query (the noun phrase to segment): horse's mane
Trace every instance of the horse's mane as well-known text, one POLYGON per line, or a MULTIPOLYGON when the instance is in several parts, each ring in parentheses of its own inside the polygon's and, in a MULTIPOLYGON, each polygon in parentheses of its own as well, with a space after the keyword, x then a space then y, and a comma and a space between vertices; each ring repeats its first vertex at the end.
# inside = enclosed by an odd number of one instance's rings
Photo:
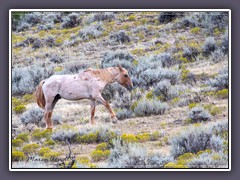
POLYGON ((117 67, 108 67, 110 68, 100 69, 94 69, 90 68, 84 71, 84 72, 88 72, 89 73, 95 77, 99 78, 105 81, 108 81, 112 79, 114 75, 114 71, 115 73, 117 69, 117 67))

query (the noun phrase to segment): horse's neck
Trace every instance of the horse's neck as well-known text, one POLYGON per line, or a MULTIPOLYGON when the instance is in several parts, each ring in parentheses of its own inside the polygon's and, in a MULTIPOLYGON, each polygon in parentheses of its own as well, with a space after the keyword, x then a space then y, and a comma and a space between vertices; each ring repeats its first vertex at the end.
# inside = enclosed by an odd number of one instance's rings
POLYGON ((116 81, 116 78, 119 74, 120 73, 118 69, 116 68, 112 68, 108 69, 109 68, 105 69, 106 73, 106 77, 105 75, 106 79, 105 80, 107 84, 110 83, 112 83, 116 81))
POLYGON ((88 72, 92 74, 94 76, 99 78, 104 82, 107 84, 111 83, 115 81, 116 81, 116 77, 119 75, 120 71, 116 68, 108 68, 104 69, 98 70, 89 69, 84 71, 84 72, 88 72))

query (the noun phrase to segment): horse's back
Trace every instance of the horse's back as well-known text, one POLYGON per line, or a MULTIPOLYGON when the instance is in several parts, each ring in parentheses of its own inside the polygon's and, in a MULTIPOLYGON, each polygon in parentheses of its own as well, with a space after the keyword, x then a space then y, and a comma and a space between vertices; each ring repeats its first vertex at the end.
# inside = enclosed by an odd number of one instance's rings
POLYGON ((71 76, 73 75, 54 75, 50 77, 44 81, 43 88, 44 91, 52 91, 54 94, 55 90, 56 92, 59 91, 59 90, 62 85, 62 84, 66 84, 66 82, 69 82, 72 78, 71 76))
POLYGON ((45 83, 49 84, 54 83, 63 83, 64 81, 68 81, 72 79, 73 79, 73 75, 54 75, 45 80, 45 83))

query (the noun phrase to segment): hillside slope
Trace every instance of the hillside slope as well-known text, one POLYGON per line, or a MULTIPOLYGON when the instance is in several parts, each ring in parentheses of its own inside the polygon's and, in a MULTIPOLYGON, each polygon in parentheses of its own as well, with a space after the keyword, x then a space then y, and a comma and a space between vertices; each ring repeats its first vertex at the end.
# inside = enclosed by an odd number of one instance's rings
POLYGON ((14 168, 28 167, 33 168, 57 167, 94 168, 108 167, 127 168, 228 168, 228 12, 222 12, 86 12, 34 12, 19 15, 15 12, 12 19, 12 143, 12 159, 14 168), (37 105, 33 96, 36 87, 40 81, 49 77, 54 74, 75 74, 88 68, 104 68, 119 65, 127 68, 135 88, 130 92, 116 83, 107 86, 103 93, 104 98, 110 102, 116 113, 119 120, 117 124, 111 124, 109 114, 103 105, 98 104, 96 110, 96 125, 90 125, 90 102, 86 100, 74 102, 61 99, 53 110, 54 131, 44 130, 43 112, 37 105), (30 157, 45 159, 41 162, 25 161, 30 157), (66 159, 69 154, 74 157, 66 159))

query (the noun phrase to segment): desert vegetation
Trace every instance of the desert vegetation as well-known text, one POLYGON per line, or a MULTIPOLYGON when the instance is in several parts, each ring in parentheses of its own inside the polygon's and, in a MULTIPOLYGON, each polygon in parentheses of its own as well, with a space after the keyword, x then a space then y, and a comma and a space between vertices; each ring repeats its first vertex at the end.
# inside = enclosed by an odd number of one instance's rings
POLYGON ((20 12, 12 12, 12 80, 12 144, 12 168, 228 168, 228 142, 229 136, 228 113, 229 74, 228 59, 228 12, 20 12), (43 119, 43 110, 36 105, 33 92, 40 81, 56 74, 76 74, 88 68, 104 68, 120 65, 128 70, 134 86, 133 90, 129 91, 116 82, 106 86, 102 94, 105 99, 111 104, 119 120, 118 124, 112 124, 108 113, 103 105, 98 104, 96 114, 96 125, 90 125, 90 101, 84 100, 74 102, 61 99, 56 105, 53 114, 54 129, 50 131, 45 129, 45 123, 43 119))

